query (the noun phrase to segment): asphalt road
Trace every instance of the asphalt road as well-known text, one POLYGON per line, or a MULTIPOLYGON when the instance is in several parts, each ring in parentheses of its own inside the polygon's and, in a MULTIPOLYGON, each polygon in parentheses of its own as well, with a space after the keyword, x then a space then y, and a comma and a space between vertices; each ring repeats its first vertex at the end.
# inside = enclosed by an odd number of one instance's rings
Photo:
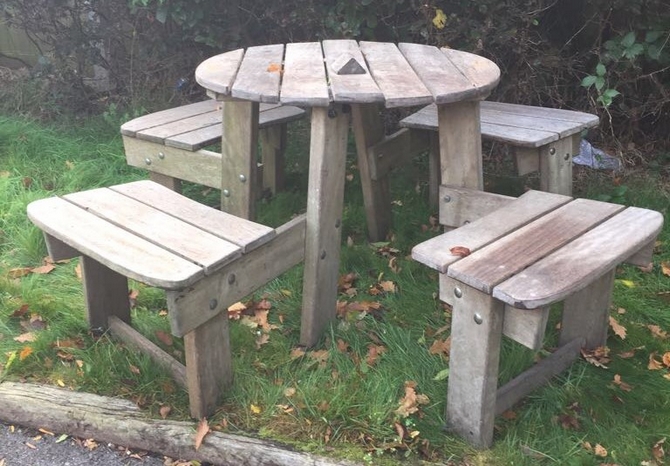
POLYGON ((61 439, 60 433, 49 434, 30 429, 0 423, 0 466, 130 466, 135 465, 162 466, 171 462, 165 463, 164 458, 145 454, 141 452, 127 450, 110 444, 98 443, 93 444, 84 440, 76 439, 69 437, 61 439))

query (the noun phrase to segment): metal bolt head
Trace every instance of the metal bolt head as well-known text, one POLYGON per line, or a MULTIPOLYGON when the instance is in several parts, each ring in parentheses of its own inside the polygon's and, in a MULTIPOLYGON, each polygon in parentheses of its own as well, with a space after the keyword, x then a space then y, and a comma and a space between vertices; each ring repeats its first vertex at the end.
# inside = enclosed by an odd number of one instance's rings
POLYGON ((210 310, 214 310, 217 308, 218 304, 218 303, 217 299, 211 299, 209 303, 209 306, 210 310))
POLYGON ((236 280, 236 278, 235 274, 231 273, 228 277, 228 284, 232 285, 236 280))
POLYGON ((321 260, 322 259, 325 259, 327 254, 326 255, 326 251, 324 250, 323 250, 320 255, 321 260))
POLYGON ((150 158, 145 158, 145 164, 147 165, 151 165, 152 162, 150 158))
POLYGON ((550 155, 555 155, 556 151, 557 150, 553 147, 552 146, 549 150, 550 155))
POLYGON ((224 189, 222 192, 225 198, 226 197, 230 197, 230 191, 228 189, 224 189))
POLYGON ((165 154, 163 152, 159 152, 158 155, 159 159, 161 159, 161 160, 165 158, 165 154))
POLYGON ((335 227, 338 228, 341 226, 341 220, 339 219, 337 219, 335 223, 335 227))
POLYGON ((454 292, 455 297, 460 298, 462 297, 462 291, 459 287, 455 287, 454 292))
POLYGON ((239 176, 239 180, 244 183, 247 179, 245 175, 244 174, 240 174, 239 176))
POLYGON ((443 200, 446 204, 447 203, 451 202, 451 197, 449 195, 445 195, 443 198, 443 200))
POLYGON ((474 321, 477 325, 481 325, 483 322, 483 318, 480 313, 475 313, 474 316, 474 321))
POLYGON ((568 153, 567 152, 564 156, 564 160, 566 161, 570 160, 570 154, 568 153))

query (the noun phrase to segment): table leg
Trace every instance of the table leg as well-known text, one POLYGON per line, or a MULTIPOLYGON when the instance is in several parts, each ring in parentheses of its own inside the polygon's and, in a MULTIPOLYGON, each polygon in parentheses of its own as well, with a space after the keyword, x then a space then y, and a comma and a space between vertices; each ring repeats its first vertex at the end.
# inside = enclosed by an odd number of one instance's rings
POLYGON ((389 179, 388 173, 380 179, 373 180, 371 176, 371 162, 368 158, 368 149, 383 139, 385 135, 382 121, 379 115, 380 109, 378 105, 353 105, 352 110, 352 125, 355 137, 358 159, 358 165, 361 181, 368 228, 368 234, 370 241, 383 241, 388 234, 392 223, 391 198, 389 179))
POLYGON ((258 122, 259 104, 255 102, 241 101, 223 101, 222 156, 221 210, 246 219, 255 219, 255 205, 258 179, 257 170, 258 122))
POLYGON ((448 185, 483 190, 482 149, 480 119, 480 101, 465 101, 438 105, 438 114, 441 178, 443 184, 448 185))
POLYGON ((349 121, 348 114, 343 113, 340 105, 332 109, 316 108, 312 110, 308 194, 306 220, 305 263, 303 286, 303 304, 301 324, 301 345, 313 346, 330 320, 336 316, 337 284, 339 269, 341 234, 341 221, 343 205, 347 139, 349 121))

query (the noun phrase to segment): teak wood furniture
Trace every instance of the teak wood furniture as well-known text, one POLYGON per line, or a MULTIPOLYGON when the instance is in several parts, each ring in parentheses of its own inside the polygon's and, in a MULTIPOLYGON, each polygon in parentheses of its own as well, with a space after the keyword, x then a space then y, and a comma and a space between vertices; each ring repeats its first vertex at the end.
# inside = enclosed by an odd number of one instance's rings
MULTIPOLYGON (((222 157, 220 153, 205 149, 209 145, 221 142, 222 113, 219 103, 212 99, 152 113, 131 120, 120 126, 128 165, 148 170, 152 180, 179 192, 181 179, 219 189, 221 185, 222 157)), ((306 112, 298 107, 264 104, 259 107, 259 133, 262 168, 262 186, 274 193, 283 188, 284 151, 286 143, 287 123, 303 118, 306 112)), ((260 184, 255 189, 257 196, 260 191, 260 184)))
POLYGON ((326 324, 335 316, 336 308, 347 137, 350 115, 353 123, 369 230, 373 238, 386 233, 390 224, 390 196, 388 175, 372 180, 367 149, 384 140, 383 126, 379 114, 382 105, 387 108, 437 104, 439 120, 439 149, 443 182, 482 189, 479 101, 487 97, 499 80, 500 70, 490 60, 468 53, 422 45, 328 40, 323 42, 269 45, 231 51, 212 57, 198 66, 195 74, 197 82, 208 90, 208 94, 221 102, 223 115, 222 154, 223 159, 222 186, 227 187, 222 196, 222 209, 245 218, 251 210, 248 179, 253 176, 257 138, 259 103, 311 107, 311 130, 308 204, 306 216, 306 240, 301 343, 310 346, 316 342, 326 324))
MULTIPOLYGON (((488 194, 461 188, 442 187, 441 196, 449 198, 452 210, 459 211, 475 204, 483 216, 414 247, 412 257, 439 272, 440 299, 452 305, 450 369, 447 399, 448 426, 477 447, 490 447, 493 438, 494 416, 508 409, 521 398, 570 365, 584 347, 591 349, 605 345, 615 268, 623 262, 646 266, 650 263, 655 239, 663 224, 663 215, 654 211, 530 190, 518 199, 494 196, 487 202, 488 194), (497 388, 501 338, 503 334, 534 350, 541 348, 550 305, 563 300, 563 315, 558 349, 548 357, 502 387, 497 388)), ((463 219, 463 213, 452 214, 447 217, 463 219)))
MULTIPOLYGON (((481 131, 484 138, 510 145, 514 150, 519 176, 540 170, 540 190, 548 192, 567 195, 572 195, 572 158, 579 153, 581 132, 598 124, 599 120, 598 116, 576 111, 485 101, 480 104, 481 114, 481 131)), ((438 128, 437 108, 432 104, 400 121, 400 126, 416 130, 430 131, 432 138, 438 128)), ((439 185, 437 177, 433 175, 432 180, 431 192, 436 193, 439 185)), ((433 149, 429 153, 430 159, 436 159, 440 156, 433 149)))
POLYGON ((89 324, 92 328, 109 329, 117 336, 144 351, 158 363, 171 371, 177 382, 188 389, 191 416, 201 418, 213 412, 223 391, 232 382, 232 371, 227 308, 302 260, 304 249, 305 216, 292 220, 276 230, 208 207, 186 198, 152 181, 147 180, 38 200, 28 205, 28 217, 44 232, 50 256, 55 260, 81 256, 85 299, 89 324), (166 290, 172 334, 184 338, 186 368, 130 327, 130 313, 127 278, 166 290))

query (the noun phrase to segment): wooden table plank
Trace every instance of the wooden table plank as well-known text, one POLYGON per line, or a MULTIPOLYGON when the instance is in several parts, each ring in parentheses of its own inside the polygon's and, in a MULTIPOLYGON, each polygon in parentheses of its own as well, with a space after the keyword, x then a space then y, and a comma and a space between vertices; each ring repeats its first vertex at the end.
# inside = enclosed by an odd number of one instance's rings
POLYGON ((178 107, 164 110, 141 116, 125 123, 121 127, 121 134, 128 136, 135 137, 137 132, 139 131, 169 123, 200 114, 205 113, 218 109, 218 103, 214 100, 208 99, 208 100, 178 107))
POLYGON ((281 67, 284 51, 284 46, 280 44, 251 47, 247 49, 234 82, 231 95, 235 98, 276 104, 279 100, 279 89, 281 77, 281 67))
POLYGON ((330 99, 321 44, 316 42, 296 43, 287 44, 284 65, 284 69, 280 99, 283 105, 298 105, 324 107, 329 105, 330 99))
POLYGON ((327 66, 328 78, 334 102, 347 103, 372 103, 384 101, 384 96, 372 77, 356 41, 350 40, 327 40, 322 43, 327 66), (341 62, 343 58, 353 58, 365 70, 365 74, 339 74, 333 69, 333 65, 341 62))
POLYGON ((585 199, 577 199, 564 206, 559 208, 464 258, 450 266, 447 272, 449 276, 489 294, 493 292, 493 287, 544 257, 559 249, 624 208, 623 206, 585 199))
POLYGON ((244 55, 244 49, 238 49, 217 55, 206 60, 197 67, 195 73, 196 82, 206 89, 225 96, 230 96, 231 89, 244 55))
POLYGON ((240 247, 159 210, 107 188, 101 188, 65 195, 64 199, 75 204, 99 217, 167 250, 203 267, 207 275, 225 264, 241 256, 242 252, 240 247))
POLYGON ((219 237, 234 243, 240 247, 246 253, 267 242, 275 236, 275 229, 211 208, 182 196, 165 187, 147 180, 143 180, 110 187, 110 189, 141 202, 219 237))
POLYGON ((367 42, 360 42, 359 46, 367 62, 370 71, 376 83, 384 95, 387 108, 428 104, 433 102, 433 95, 414 71, 411 66, 395 44, 389 43, 367 42))
POLYGON ((32 202, 28 207, 28 218, 42 230, 122 275, 150 285, 168 289, 179 289, 194 283, 204 276, 203 268, 129 232, 112 224, 61 198, 51 198, 32 202))
POLYGON ((452 254, 450 250, 455 247, 465 247, 472 253, 478 250, 549 212, 569 202, 571 197, 537 191, 528 191, 517 199, 481 218, 449 232, 430 239, 412 248, 412 258, 444 274, 450 266, 462 258, 452 254))
MULTIPOLYGON (((481 100, 487 97, 490 93, 497 85, 500 79, 500 70, 495 63, 483 57, 470 53, 442 47, 441 51, 472 84, 476 89, 473 93, 467 96, 467 98, 481 100)), ((436 99, 437 103, 441 102, 436 99)))
POLYGON ((559 301, 578 290, 580 286, 589 284, 643 247, 655 238, 662 228, 663 218, 659 212, 633 207, 629 207, 578 238, 569 245, 542 259, 494 288, 493 297, 517 307, 532 309, 554 302, 559 301))

